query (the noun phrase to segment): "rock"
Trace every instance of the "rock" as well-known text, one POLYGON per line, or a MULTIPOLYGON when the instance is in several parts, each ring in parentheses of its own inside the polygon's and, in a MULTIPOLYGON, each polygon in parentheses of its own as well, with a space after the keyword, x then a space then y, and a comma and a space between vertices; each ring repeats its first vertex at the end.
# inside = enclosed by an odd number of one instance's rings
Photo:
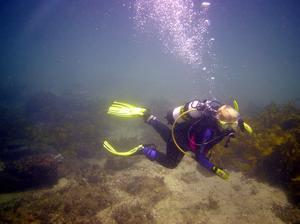
POLYGON ((15 150, 16 154, 14 158, 12 151, 10 154, 11 156, 5 158, 11 158, 7 160, 2 160, 2 168, 0 172, 0 192, 6 192, 21 191, 26 189, 31 188, 42 186, 46 186, 51 185, 56 183, 58 178, 58 165, 62 162, 63 158, 61 154, 52 152, 48 152, 45 150, 40 150, 41 152, 33 154, 34 150, 29 150, 22 149, 18 150, 15 150))
POLYGON ((4 161, 7 161, 18 160, 25 157, 33 155, 48 153, 55 154, 56 152, 53 147, 48 146, 44 144, 37 144, 31 145, 24 143, 23 142, 19 143, 16 141, 17 143, 14 142, 7 144, 5 148, 0 150, 0 159, 4 161))

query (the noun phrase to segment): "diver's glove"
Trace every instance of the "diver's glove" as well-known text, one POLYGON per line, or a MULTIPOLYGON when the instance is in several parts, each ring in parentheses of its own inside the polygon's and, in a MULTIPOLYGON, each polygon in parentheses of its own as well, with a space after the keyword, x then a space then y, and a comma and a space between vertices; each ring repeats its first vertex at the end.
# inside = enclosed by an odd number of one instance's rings
POLYGON ((222 169, 215 166, 213 166, 212 171, 217 175, 223 179, 226 180, 229 178, 229 173, 222 169))

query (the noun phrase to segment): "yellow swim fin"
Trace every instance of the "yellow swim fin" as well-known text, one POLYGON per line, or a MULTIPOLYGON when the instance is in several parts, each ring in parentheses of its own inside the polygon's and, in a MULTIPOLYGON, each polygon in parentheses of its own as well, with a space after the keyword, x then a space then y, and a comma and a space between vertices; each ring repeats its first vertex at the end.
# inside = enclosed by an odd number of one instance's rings
POLYGON ((121 117, 140 117, 144 115, 144 113, 146 110, 145 108, 137 107, 136 106, 121 102, 115 101, 109 108, 107 113, 113 115, 121 117))
POLYGON ((115 148, 106 141, 104 141, 103 146, 103 147, 111 153, 115 155, 122 156, 129 156, 139 151, 143 146, 144 145, 139 145, 133 148, 128 151, 124 152, 122 152, 115 150, 115 148))

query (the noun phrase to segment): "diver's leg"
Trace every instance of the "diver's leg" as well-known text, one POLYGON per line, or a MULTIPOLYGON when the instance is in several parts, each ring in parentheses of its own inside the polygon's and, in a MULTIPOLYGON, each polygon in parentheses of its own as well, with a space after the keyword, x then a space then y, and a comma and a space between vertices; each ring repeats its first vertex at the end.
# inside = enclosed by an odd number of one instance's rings
POLYGON ((151 115, 146 121, 146 123, 148 123, 150 125, 158 132, 165 142, 168 142, 171 136, 171 131, 169 127, 157 119, 155 116, 151 115))
POLYGON ((177 166, 180 162, 182 159, 184 155, 181 151, 178 150, 176 146, 172 140, 169 140, 168 144, 167 145, 167 152, 165 156, 167 158, 164 161, 165 166, 172 169, 173 168, 177 167, 177 166))
POLYGON ((178 150, 177 149, 173 141, 168 141, 167 148, 167 153, 165 154, 158 151, 156 149, 154 145, 145 145, 143 149, 143 152, 150 160, 155 161, 156 161, 161 165, 167 168, 173 169, 173 168, 177 167, 177 166, 182 159, 184 155, 183 153, 178 150))

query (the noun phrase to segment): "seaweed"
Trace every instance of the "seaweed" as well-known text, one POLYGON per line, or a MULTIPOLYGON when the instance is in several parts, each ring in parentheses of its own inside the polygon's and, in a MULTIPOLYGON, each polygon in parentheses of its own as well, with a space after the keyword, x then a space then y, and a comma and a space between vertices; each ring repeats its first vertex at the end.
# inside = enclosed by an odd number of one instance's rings
MULTIPOLYGON (((67 186, 53 189, 48 186, 42 190, 25 193, 22 197, 1 205, 0 218, 3 223, 101 223, 97 216, 98 212, 108 209, 112 209, 112 217, 116 223, 154 223, 155 219, 151 211, 152 207, 156 205, 171 194, 163 178, 144 175, 126 177, 116 189, 109 188, 113 175, 117 175, 123 170, 128 171, 136 165, 140 160, 138 155, 126 158, 114 156, 100 149, 104 138, 110 134, 110 130, 114 125, 113 121, 105 116, 105 102, 100 102, 87 99, 81 100, 67 98, 48 93, 33 96, 22 108, 6 108, 0 112, 3 118, 1 129, 1 149, 0 174, 6 169, 8 160, 17 167, 23 168, 30 167, 31 163, 19 163, 30 153, 36 155, 53 150, 64 155, 65 160, 59 167, 53 166, 52 174, 56 173, 57 177, 65 177, 69 182, 67 186), (130 203, 126 201, 119 203, 115 189, 130 198, 136 197, 136 201, 130 203), (87 159, 105 157, 104 166, 88 164, 87 159)), ((273 103, 266 107, 260 112, 256 111, 255 116, 243 118, 254 128, 255 132, 251 137, 246 134, 237 134, 236 139, 231 142, 230 147, 226 148, 220 144, 215 147, 212 158, 218 166, 232 170, 241 171, 245 174, 266 182, 283 187, 289 192, 291 198, 296 205, 300 200, 300 110, 292 104, 280 105, 273 103)), ((159 135, 147 135, 142 133, 141 137, 117 138, 111 139, 113 145, 119 148, 123 147, 127 149, 141 143, 153 142, 163 145, 159 135)), ((220 204, 211 193, 206 200, 195 204, 188 209, 186 220, 194 222, 200 209, 218 211, 220 204)), ((297 223, 298 212, 297 208, 289 208, 274 206, 274 210, 279 217, 286 222, 297 223)), ((179 177, 181 181, 187 184, 193 184, 197 179, 192 172, 188 172, 179 177)), ((163 101, 153 102, 153 107, 161 114, 160 108, 170 104, 163 101)), ((241 189, 240 185, 232 185, 233 189, 238 193, 241 189)), ((251 194, 256 195, 258 190, 252 187, 251 194)))
POLYGON ((255 133, 251 136, 243 134, 237 135, 237 139, 231 142, 230 146, 227 150, 222 146, 217 146, 213 155, 213 160, 218 164, 223 167, 238 171, 242 171, 246 174, 256 178, 261 181, 265 181, 277 186, 281 186, 289 192, 291 200, 298 204, 300 200, 300 183, 298 179, 300 176, 300 167, 299 163, 300 159, 300 111, 296 106, 291 103, 284 105, 279 105, 272 103, 263 110, 254 117, 245 119, 253 126, 255 133))
POLYGON ((30 132, 30 142, 41 143, 52 146, 60 152, 72 156, 76 156, 80 158, 89 158, 95 156, 103 140, 104 136, 109 130, 108 123, 105 114, 105 102, 100 102, 87 99, 71 99, 57 96, 50 93, 41 93, 33 96, 24 106, 23 111, 23 116, 32 124, 26 128, 29 134, 30 132))
MULTIPOLYGON (((101 223, 101 220, 98 220, 96 214, 100 211, 110 206, 116 201, 115 196, 111 193, 109 188, 106 185, 108 179, 98 166, 85 163, 71 168, 75 179, 69 181, 64 185, 60 187, 56 187, 35 192, 29 192, 25 194, 20 198, 3 204, 0 213, 0 219, 5 223, 87 223, 101 223)), ((73 177, 69 172, 69 178, 73 177)))

